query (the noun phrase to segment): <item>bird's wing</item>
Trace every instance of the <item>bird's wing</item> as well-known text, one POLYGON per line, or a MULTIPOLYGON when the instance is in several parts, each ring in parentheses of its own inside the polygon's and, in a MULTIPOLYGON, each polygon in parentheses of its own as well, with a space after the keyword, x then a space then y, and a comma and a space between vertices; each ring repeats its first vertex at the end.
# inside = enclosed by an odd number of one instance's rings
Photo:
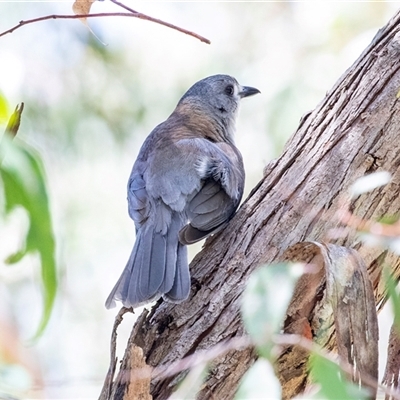
POLYGON ((128 183, 128 206, 129 214, 134 221, 137 229, 144 225, 152 225, 155 231, 166 233, 171 221, 171 214, 175 212, 183 215, 189 200, 201 189, 202 181, 194 165, 197 159, 195 148, 189 143, 177 143, 167 139, 160 146, 157 142, 152 151, 141 151, 138 158, 133 167, 128 183))
POLYGON ((186 208, 186 212, 189 222, 180 232, 180 241, 184 244, 189 244, 194 243, 200 240, 224 227, 226 222, 232 217, 240 202, 243 193, 244 179, 244 170, 240 153, 229 144, 215 144, 203 139, 203 143, 199 142, 200 150, 196 153, 202 155, 195 161, 195 167, 203 185, 190 200, 186 208))
POLYGON ((190 222, 180 230, 179 237, 182 244, 191 244, 201 240, 213 233, 215 233, 224 227, 226 222, 232 217, 238 205, 239 201, 233 199, 229 197, 218 182, 210 179, 190 202, 187 212, 188 217, 190 222))
POLYGON ((140 226, 148 219, 150 211, 150 207, 148 195, 146 188, 146 184, 141 173, 134 173, 134 170, 129 178, 128 185, 128 197, 127 195, 128 203, 128 211, 130 216, 135 222, 136 227, 140 226))
POLYGON ((201 138, 192 138, 171 142, 160 151, 149 154, 145 160, 139 161, 134 167, 128 185, 128 196, 129 212, 137 227, 142 226, 149 218, 158 232, 164 231, 168 228, 171 212, 185 213, 190 223, 181 230, 180 237, 182 244, 188 244, 198 241, 219 229, 229 220, 238 206, 243 192, 244 180, 244 174, 242 160, 239 152, 230 145, 222 143, 217 144, 201 138))

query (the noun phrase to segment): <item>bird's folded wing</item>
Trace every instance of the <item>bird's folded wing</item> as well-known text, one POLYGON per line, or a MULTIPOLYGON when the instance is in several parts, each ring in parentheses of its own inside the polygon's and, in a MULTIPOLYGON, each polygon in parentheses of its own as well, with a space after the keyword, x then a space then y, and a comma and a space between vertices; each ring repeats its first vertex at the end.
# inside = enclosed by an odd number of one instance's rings
POLYGON ((149 202, 148 195, 146 189, 146 185, 142 175, 138 174, 132 173, 129 179, 128 184, 128 210, 130 217, 134 220, 136 225, 141 225, 147 220, 149 213, 149 202))
POLYGON ((128 203, 130 216, 135 222, 137 227, 144 224, 148 218, 157 218, 151 222, 159 226, 157 231, 163 231, 167 228, 168 220, 159 215, 161 211, 168 209, 178 212, 185 212, 190 224, 182 229, 180 237, 182 244, 193 243, 205 237, 214 232, 230 219, 239 204, 243 188, 244 177, 237 165, 242 159, 236 160, 224 149, 206 139, 194 138, 176 141, 167 148, 161 158, 151 160, 151 167, 145 168, 140 165, 133 169, 128 185, 128 203), (152 207, 157 208, 151 212, 152 207))
MULTIPOLYGON (((233 215, 240 202, 243 190, 244 176, 242 169, 241 158, 236 159, 230 154, 215 144, 203 139, 197 139, 189 144, 198 146, 193 154, 196 154, 195 163, 196 170, 202 183, 199 191, 190 199, 186 210, 189 223, 180 232, 180 241, 184 244, 188 244, 196 242, 217 231, 222 228, 225 224, 233 215), (234 187, 226 188, 227 184, 234 187)), ((232 154, 236 157, 236 153, 232 154)))

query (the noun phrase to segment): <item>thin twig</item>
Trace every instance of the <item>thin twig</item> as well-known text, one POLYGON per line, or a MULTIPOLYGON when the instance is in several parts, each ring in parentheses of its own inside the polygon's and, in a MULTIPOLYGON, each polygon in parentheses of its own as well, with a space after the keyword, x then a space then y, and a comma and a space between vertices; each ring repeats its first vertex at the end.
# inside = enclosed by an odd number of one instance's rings
POLYGON ((338 201, 339 204, 337 209, 334 213, 333 218, 341 224, 346 226, 343 228, 333 228, 328 231, 326 240, 334 239, 339 237, 344 229, 348 230, 352 229, 362 233, 369 233, 384 239, 397 238, 400 234, 400 221, 397 221, 391 224, 373 221, 365 219, 356 215, 350 211, 350 198, 347 196, 342 196, 338 201))
POLYGON ((117 330, 123 319, 124 314, 128 312, 133 312, 132 308, 122 307, 115 318, 114 324, 111 337, 110 348, 110 364, 102 390, 100 395, 99 400, 105 400, 110 398, 112 387, 113 380, 115 373, 117 362, 116 352, 117 330))
MULTIPOLYGON (((275 336, 273 340, 275 344, 280 345, 297 345, 326 359, 337 364, 337 360, 333 358, 330 354, 318 346, 312 341, 300 335, 292 334, 281 334, 275 336)), ((360 378, 363 383, 369 386, 380 390, 394 399, 400 400, 400 395, 399 391, 390 388, 384 385, 380 384, 372 377, 364 373, 360 378)), ((351 376, 353 374, 352 365, 345 363, 339 365, 341 369, 351 376)))
MULTIPOLYGON (((244 336, 240 337, 235 337, 218 344, 209 349, 197 351, 197 352, 168 364, 155 367, 149 369, 148 367, 135 369, 134 373, 135 379, 140 380, 146 379, 150 377, 155 380, 161 380, 170 377, 172 377, 182 372, 195 367, 199 365, 208 363, 232 350, 236 351, 245 349, 253 346, 253 344, 248 336, 244 336)), ((120 382, 131 382, 132 376, 131 371, 126 371, 121 375, 121 370, 119 374, 120 375, 122 376, 120 382)))
POLYGON ((187 356, 168 365, 154 368, 152 373, 152 377, 157 380, 173 376, 179 373, 195 366, 209 362, 227 353, 232 350, 243 350, 253 345, 249 337, 243 336, 241 337, 235 337, 218 344, 207 350, 199 351, 191 355, 187 356))
POLYGON ((139 12, 129 7, 124 4, 119 2, 120 1, 114 0, 110 0, 110 1, 119 6, 122 8, 123 8, 128 11, 135 14, 139 14, 139 12))
POLYGON ((195 37, 204 42, 208 44, 212 43, 207 39, 192 32, 183 29, 169 23, 152 17, 148 17, 148 16, 137 11, 116 0, 111 0, 113 3, 130 12, 135 15, 137 15, 138 18, 151 21, 171 28, 190 35, 195 37))
MULTIPOLYGON (((245 336, 241 337, 236 337, 220 344, 218 344, 208 350, 200 351, 168 365, 154 368, 152 373, 152 377, 157 380, 173 376, 183 371, 211 361, 233 350, 242 350, 254 346, 249 337, 245 336)), ((319 347, 312 341, 300 335, 290 334, 280 334, 273 337, 273 341, 277 346, 292 345, 297 345, 326 359, 337 364, 337 360, 324 350, 319 347)), ((390 395, 394 399, 400 400, 400 394, 399 392, 377 382, 373 377, 363 374, 361 381, 365 384, 380 390, 387 395, 390 395)), ((347 374, 352 375, 352 366, 348 364, 339 365, 347 374)))
POLYGON ((195 33, 164 21, 159 19, 154 18, 144 14, 137 12, 132 12, 126 13, 96 13, 90 14, 68 15, 49 15, 28 20, 21 20, 18 24, 7 30, 0 33, 0 37, 13 32, 17 29, 21 28, 22 26, 42 21, 54 19, 79 19, 83 18, 106 17, 120 16, 123 17, 132 17, 153 22, 162 25, 193 37, 205 43, 210 44, 210 40, 207 39, 195 33))
MULTIPOLYGON (((207 350, 199 351, 191 355, 167 365, 156 367, 151 372, 146 368, 142 368, 135 371, 135 376, 139 379, 148 378, 150 373, 152 378, 156 380, 164 379, 178 374, 188 369, 210 362, 216 358, 222 356, 232 350, 243 350, 255 345, 247 336, 233 338, 222 343, 218 344, 207 350)), ((280 334, 274 336, 272 340, 278 346, 290 346, 297 345, 310 352, 312 352, 328 360, 337 364, 337 360, 324 350, 319 347, 312 341, 300 335, 290 334, 280 334)), ((400 400, 400 392, 378 383, 373 377, 363 375, 360 380, 365 384, 380 390, 394 399, 400 400)), ((352 374, 352 365, 344 364, 339 367, 351 376, 352 374)), ((127 374, 126 378, 129 382, 131 375, 127 374)))

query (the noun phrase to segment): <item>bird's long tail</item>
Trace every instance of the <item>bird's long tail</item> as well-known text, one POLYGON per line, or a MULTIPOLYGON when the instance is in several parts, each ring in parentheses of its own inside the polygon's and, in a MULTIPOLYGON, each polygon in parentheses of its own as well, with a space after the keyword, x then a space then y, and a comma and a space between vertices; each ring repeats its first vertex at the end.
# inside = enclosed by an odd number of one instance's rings
POLYGON ((111 308, 115 306, 115 300, 121 301, 125 307, 136 307, 156 299, 162 295, 170 301, 177 302, 183 301, 188 297, 190 289, 190 279, 186 247, 178 242, 178 233, 182 226, 181 216, 174 214, 172 218, 166 233, 158 232, 153 225, 144 226, 137 231, 136 241, 124 271, 106 301, 106 307, 111 308))

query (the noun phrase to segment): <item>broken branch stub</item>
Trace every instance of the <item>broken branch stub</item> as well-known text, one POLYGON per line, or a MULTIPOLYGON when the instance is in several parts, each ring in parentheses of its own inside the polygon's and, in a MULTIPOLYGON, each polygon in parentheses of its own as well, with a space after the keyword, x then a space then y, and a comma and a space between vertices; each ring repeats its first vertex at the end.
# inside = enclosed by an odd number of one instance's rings
MULTIPOLYGON (((313 336, 315 341, 322 346, 329 342, 335 327, 336 347, 341 364, 352 371, 351 379, 370 389, 373 399, 376 394, 376 386, 372 387, 369 383, 372 381, 377 382, 378 374, 378 325, 373 288, 368 276, 366 265, 359 254, 353 249, 331 244, 323 244, 316 242, 303 242, 290 247, 284 254, 284 258, 309 263, 311 271, 303 276, 297 284, 292 301, 288 308, 284 329, 285 333, 298 334, 308 337, 313 336), (326 285, 326 292, 322 291, 326 285), (316 310, 312 316, 312 309, 316 310)), ((294 348, 289 348, 280 357, 279 370, 282 384, 287 388, 284 398, 290 397, 300 389, 304 389, 307 384, 306 376, 302 374, 306 368, 307 353, 304 349, 294 348), (292 360, 296 360, 300 370, 297 375, 295 365, 288 366, 292 360)))

